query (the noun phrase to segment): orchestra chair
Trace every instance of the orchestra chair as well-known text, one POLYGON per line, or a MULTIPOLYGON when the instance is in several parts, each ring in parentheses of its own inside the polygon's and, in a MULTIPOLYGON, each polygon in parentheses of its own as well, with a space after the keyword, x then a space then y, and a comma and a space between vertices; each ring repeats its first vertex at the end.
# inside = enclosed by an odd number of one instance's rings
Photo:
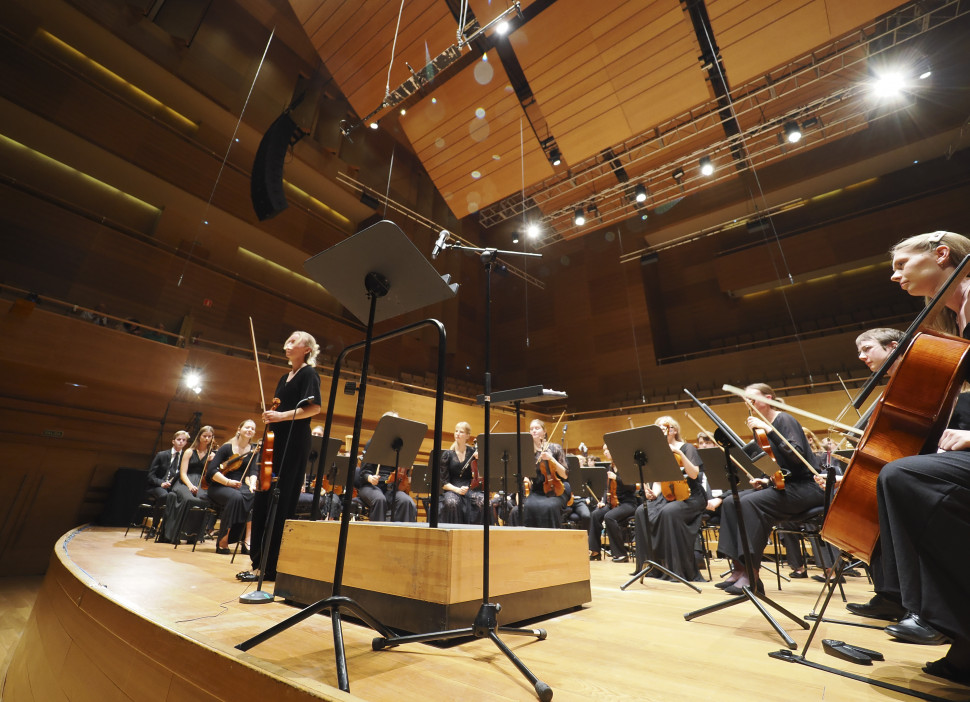
MULTIPOLYGON (((153 515, 154 509, 154 505, 147 503, 142 503, 136 506, 135 511, 130 519, 124 535, 126 538, 131 527, 140 527, 140 538, 144 538, 149 528, 147 524, 148 517, 153 515)), ((156 524, 153 520, 152 528, 157 529, 160 524, 160 519, 156 524)))
MULTIPOLYGON (((806 541, 811 546, 812 552, 816 565, 825 571, 833 567, 835 563, 826 563, 825 550, 822 543, 820 534, 824 510, 824 506, 818 506, 786 520, 785 524, 795 524, 790 527, 776 526, 772 528, 772 541, 774 552, 778 589, 781 590, 781 571, 780 537, 785 534, 790 534, 798 538, 798 543, 803 555, 803 561, 807 564, 806 541)), ((839 587, 844 602, 846 601, 844 591, 840 582, 839 587)))

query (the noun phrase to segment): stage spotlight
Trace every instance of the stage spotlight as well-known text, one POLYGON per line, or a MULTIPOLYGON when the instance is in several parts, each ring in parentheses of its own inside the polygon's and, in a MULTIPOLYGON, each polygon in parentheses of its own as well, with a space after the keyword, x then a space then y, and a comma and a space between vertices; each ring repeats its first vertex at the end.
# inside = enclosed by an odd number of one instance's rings
POLYGON ((704 156, 699 160, 700 171, 702 175, 707 176, 712 175, 715 169, 710 157, 704 156))
POLYGON ((528 226, 526 232, 530 239, 535 239, 539 236, 540 230, 538 224, 533 223, 528 226))
POLYGON ((582 207, 575 208, 574 218, 574 222, 576 226, 583 226, 586 221, 584 213, 582 207))
POLYGON ((515 231, 512 235, 512 243, 514 244, 518 244, 519 242, 519 234, 515 231))
POLYGON ((646 188, 641 184, 637 184, 634 189, 634 197, 636 202, 641 203, 645 202, 647 198, 647 192, 646 188))
POLYGON ((377 122, 373 122, 369 124, 370 128, 374 130, 378 129, 378 125, 379 126, 377 122))
POLYGON ((558 148, 553 148, 549 154, 549 158, 551 165, 555 167, 561 165, 561 154, 558 148))
POLYGON ((798 142, 802 138, 802 133, 796 121, 790 121, 785 123, 783 128, 787 141, 793 144, 798 142))
POLYGON ((683 168, 679 167, 673 171, 671 175, 673 179, 679 183, 683 178, 685 174, 683 168))
POLYGON ((902 73, 897 71, 889 71, 882 74, 878 75, 872 85, 873 93, 879 98, 889 99, 899 96, 905 87, 905 79, 902 73))
POLYGON ((496 32, 500 35, 504 35, 508 32, 509 28, 509 23, 506 20, 500 21, 496 27, 496 32))

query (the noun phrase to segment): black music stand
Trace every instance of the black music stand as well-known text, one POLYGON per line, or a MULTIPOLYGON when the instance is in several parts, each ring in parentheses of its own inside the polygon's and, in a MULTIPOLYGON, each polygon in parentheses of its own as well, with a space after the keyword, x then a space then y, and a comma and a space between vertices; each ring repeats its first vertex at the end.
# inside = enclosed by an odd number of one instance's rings
MULTIPOLYGON (((616 468, 630 475, 636 467, 641 484, 645 491, 647 483, 660 482, 669 482, 683 480, 684 476, 677 464, 663 431, 660 426, 651 425, 608 433, 604 435, 604 442, 608 447, 616 468)), ((652 570, 658 570, 700 593, 701 589, 678 574, 648 558, 643 564, 643 568, 621 587, 623 591, 636 580, 642 580, 652 570)))
MULTIPOLYGON (((489 602, 489 511, 486 507, 482 514, 483 536, 483 600, 472 626, 468 628, 409 636, 386 636, 373 639, 372 647, 376 650, 405 643, 424 642, 473 636, 477 639, 488 637, 530 682, 541 702, 550 702, 554 692, 547 684, 537 678, 498 636, 499 630, 514 634, 533 635, 542 640, 546 638, 546 630, 497 627, 497 614, 501 607, 498 603, 489 602)), ((493 397, 491 382, 491 275, 497 255, 501 253, 496 249, 482 249, 457 245, 440 244, 444 248, 460 248, 479 252, 486 271, 484 393, 479 399, 484 406, 484 442, 478 446, 484 465, 483 479, 486 486, 490 484, 490 440, 491 404, 498 401, 496 393, 493 397)), ((520 433, 518 407, 516 403, 516 434, 520 433)), ((500 252, 515 255, 540 256, 523 252, 500 252)))
MULTIPOLYGON (((395 223, 384 220, 356 234, 308 260, 305 266, 313 279, 325 286, 330 294, 362 321, 366 319, 366 333, 352 443, 349 449, 349 456, 358 456, 368 373, 370 350, 375 338, 373 332, 375 323, 454 297, 457 287, 438 274, 395 223)), ((351 511, 349 497, 344 500, 331 596, 310 605, 294 615, 236 646, 240 650, 246 651, 318 612, 330 610, 332 623, 338 683, 340 690, 350 691, 342 629, 341 610, 348 610, 384 636, 393 636, 394 632, 380 622, 351 598, 342 595, 342 581, 351 511)), ((440 453, 443 395, 443 328, 437 323, 440 329, 439 370, 436 397, 435 441, 431 459, 437 461, 440 453)), ((349 349, 344 349, 335 367, 325 428, 325 439, 330 437, 335 404, 339 361, 349 349)), ((352 489, 355 461, 348 462, 344 488, 346 494, 352 489)), ((314 494, 314 512, 318 511, 320 482, 314 494)))
MULTIPOLYGON (((724 464, 736 513, 747 578, 749 583, 755 583, 753 561, 750 551, 740 501, 738 485, 740 481, 735 461, 742 462, 747 455, 743 450, 744 443, 716 413, 685 389, 684 391, 717 427, 714 438, 724 451, 724 464), (732 447, 736 455, 731 455, 732 447)), ((788 617, 804 629, 808 629, 809 625, 791 612, 757 591, 752 585, 744 585, 741 594, 723 602, 686 613, 685 620, 690 621, 695 618, 748 601, 756 608, 783 640, 788 647, 793 650, 798 647, 796 643, 771 615, 765 607, 762 601, 788 617)), ((754 461, 760 460, 763 456, 757 456, 754 461)))
POLYGON ((331 437, 327 441, 326 449, 323 449, 324 443, 324 437, 320 436, 313 436, 311 439, 311 447, 307 467, 307 473, 308 477, 311 482, 315 481, 319 482, 322 478, 327 466, 332 465, 342 443, 340 439, 331 437))
MULTIPOLYGON (((385 414, 379 421, 361 459, 361 464, 373 464, 377 466, 393 466, 395 471, 403 465, 409 467, 413 464, 427 431, 428 427, 425 423, 385 414)), ((389 521, 393 511, 394 498, 399 487, 395 480, 389 491, 388 509, 385 521, 389 521)))
POLYGON ((585 491, 587 496, 599 501, 606 502, 604 495, 607 491, 608 480, 607 476, 608 468, 596 466, 598 467, 580 467, 580 473, 582 486, 585 491))

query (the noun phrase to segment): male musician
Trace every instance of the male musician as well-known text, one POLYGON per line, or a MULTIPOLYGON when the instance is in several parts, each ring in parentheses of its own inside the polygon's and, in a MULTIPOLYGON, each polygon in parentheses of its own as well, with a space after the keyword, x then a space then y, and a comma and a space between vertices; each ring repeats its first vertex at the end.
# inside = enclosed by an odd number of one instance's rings
MULTIPOLYGON (((394 466, 377 465, 370 463, 364 463, 357 476, 358 497, 368 508, 370 521, 386 521, 388 500, 393 500, 391 507, 393 522, 417 522, 417 506, 411 496, 393 486, 388 486, 387 480, 396 470, 394 466)), ((383 416, 400 416, 394 411, 387 411, 383 416)), ((365 454, 370 442, 367 443, 365 454)))
POLYGON ((153 506, 153 517, 152 526, 145 538, 154 538, 156 534, 156 529, 165 507, 168 494, 174 481, 178 475, 181 455, 190 437, 188 431, 180 430, 174 434, 171 448, 157 453, 152 462, 147 477, 147 484, 145 496, 146 501, 153 506))
POLYGON ((611 461, 611 465, 607 472, 607 489, 592 513, 588 532, 589 560, 602 560, 601 547, 601 535, 604 525, 610 544, 610 552, 614 561, 623 563, 628 559, 621 525, 626 523, 630 517, 634 515, 638 505, 635 484, 623 482, 612 463, 612 459, 608 447, 604 444, 603 448, 605 460, 611 461), (609 503, 610 497, 608 493, 610 480, 615 480, 616 506, 612 508, 609 503))

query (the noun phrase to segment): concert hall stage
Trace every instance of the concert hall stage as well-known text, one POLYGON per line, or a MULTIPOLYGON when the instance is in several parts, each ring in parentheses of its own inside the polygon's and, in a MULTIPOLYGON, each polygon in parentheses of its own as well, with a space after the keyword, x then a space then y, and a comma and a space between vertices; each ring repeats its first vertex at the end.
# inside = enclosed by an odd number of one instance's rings
MULTIPOLYGON (((233 578, 250 564, 215 553, 211 541, 196 550, 140 540, 135 530, 126 539, 122 528, 85 527, 68 533, 58 543, 19 642, 9 657, 2 688, 3 702, 138 700, 196 701, 269 699, 286 701, 323 700, 535 701, 534 689, 489 640, 481 639, 446 648, 415 644, 373 651, 373 630, 346 620, 343 627, 351 694, 337 690, 332 628, 328 616, 313 616, 243 654, 235 646, 297 611, 281 601, 255 606, 238 603, 239 596, 253 588, 233 578)), ((678 583, 647 580, 621 591, 632 565, 607 561, 588 563, 592 603, 542 620, 548 639, 504 636, 504 640, 536 675, 552 687, 555 702, 697 700, 781 702, 883 702, 910 699, 867 683, 767 657, 782 646, 779 639, 751 605, 733 607, 686 623, 683 613, 724 600, 722 592, 705 583, 700 595, 678 583)), ((864 668, 825 655, 816 641, 808 655, 812 661, 952 700, 967 700, 970 689, 925 675, 919 666, 944 654, 943 647, 920 647, 893 641, 880 630, 824 623, 819 634, 883 652, 887 660, 864 668)), ((767 591, 782 605, 801 615, 810 612, 820 585, 809 579, 784 583, 781 593, 770 580, 767 591)), ((864 578, 847 578, 846 591, 850 601, 865 601, 872 593, 864 578)), ((830 615, 859 624, 867 621, 849 615, 837 600, 830 615)), ((539 543, 528 546, 528 557, 548 558, 537 532, 539 543)), ((801 646, 807 633, 788 628, 801 646)), ((713 562, 715 575, 725 569, 724 561, 713 562)))

